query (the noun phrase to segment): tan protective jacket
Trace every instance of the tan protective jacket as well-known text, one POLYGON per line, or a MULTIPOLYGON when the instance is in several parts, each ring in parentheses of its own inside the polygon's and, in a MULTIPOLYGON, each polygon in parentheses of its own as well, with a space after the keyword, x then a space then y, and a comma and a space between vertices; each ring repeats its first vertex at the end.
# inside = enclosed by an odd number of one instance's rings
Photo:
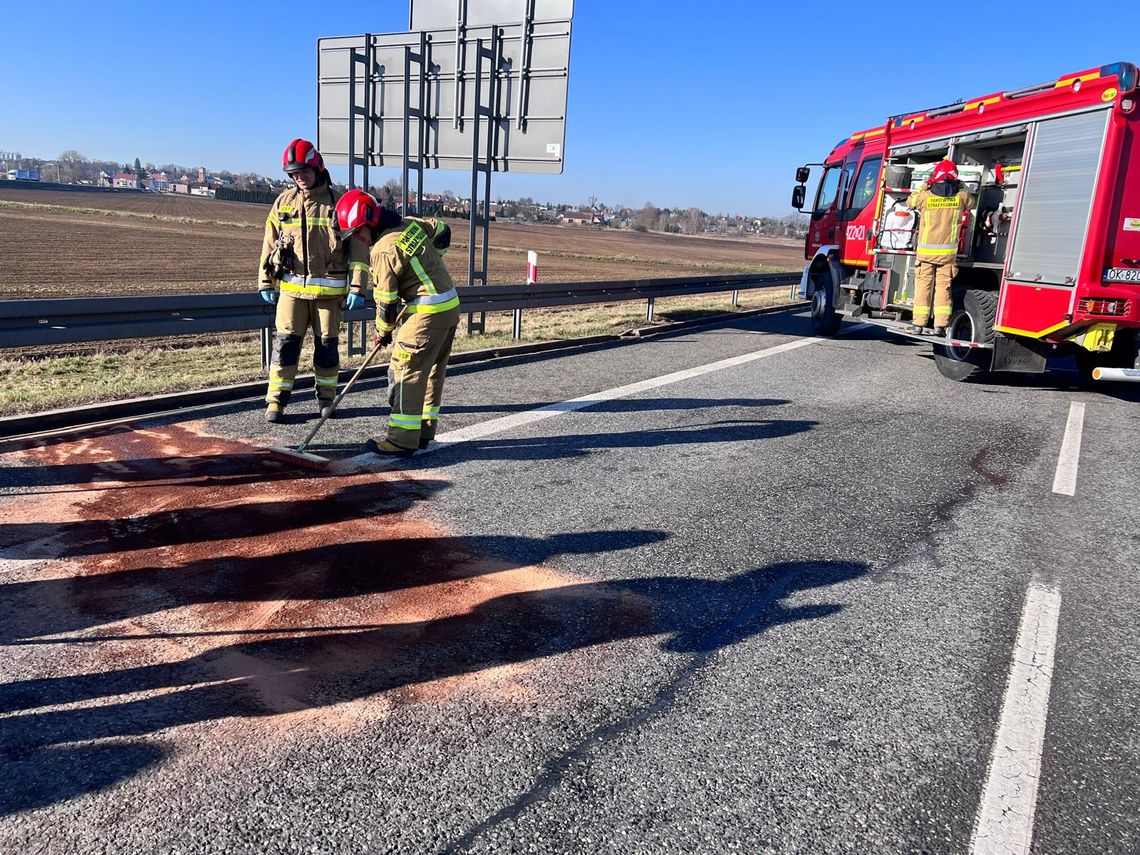
POLYGON ((944 197, 934 194, 929 188, 910 194, 906 203, 908 207, 919 212, 920 218, 916 253, 919 259, 931 261, 938 259, 953 260, 958 251, 961 217, 962 211, 974 208, 974 199, 966 190, 960 189, 954 196, 944 197))
POLYGON ((334 208, 338 195, 329 184, 324 183, 306 192, 295 186, 282 192, 275 201, 266 220, 258 281, 260 290, 277 289, 296 298, 310 300, 343 296, 350 291, 364 295, 369 287, 368 248, 363 242, 354 240, 341 241, 334 224, 334 208), (279 260, 286 266, 279 277, 273 274, 279 260))
POLYGON ((434 242, 448 230, 444 224, 434 219, 405 217, 397 227, 384 231, 373 245, 371 252, 371 269, 374 285, 374 298, 377 306, 376 327, 381 334, 395 328, 398 300, 404 300, 409 314, 422 313, 431 314, 444 312, 459 307, 459 298, 452 279, 434 242))

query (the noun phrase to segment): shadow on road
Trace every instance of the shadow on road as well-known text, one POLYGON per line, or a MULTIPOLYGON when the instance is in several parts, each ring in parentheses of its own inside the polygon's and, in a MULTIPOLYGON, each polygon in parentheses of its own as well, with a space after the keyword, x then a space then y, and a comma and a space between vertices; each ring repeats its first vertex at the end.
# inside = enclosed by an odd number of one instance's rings
POLYGON ((787 605, 784 601, 796 592, 842 583, 867 573, 867 565, 855 562, 796 562, 759 568, 721 581, 663 576, 588 583, 506 594, 483 601, 470 611, 433 620, 389 624, 363 630, 265 639, 222 646, 182 661, 71 676, 22 681, 0 687, 0 710, 11 714, 0 720, 0 751, 6 759, 6 785, 0 792, 0 815, 44 806, 110 785, 136 773, 161 759, 161 750, 143 742, 73 746, 84 741, 144 737, 172 727, 233 717, 250 718, 329 706, 439 679, 506 665, 526 663, 588 647, 662 634, 662 649, 707 660, 707 653, 746 640, 776 625, 830 616, 843 608, 841 604, 787 605), (97 705, 33 712, 36 708, 92 701, 97 705), (155 692, 162 693, 129 699, 126 695, 155 692))
MULTIPOLYGON (((294 601, 318 602, 383 593, 461 579, 504 569, 505 563, 488 564, 479 560, 483 555, 514 556, 513 565, 543 563, 561 555, 609 553, 662 541, 667 535, 658 531, 597 531, 551 535, 542 539, 508 536, 440 537, 404 537, 382 540, 341 541, 343 530, 310 549, 288 551, 273 547, 267 554, 251 555, 235 549, 178 566, 145 566, 95 574, 0 584, 0 644, 9 645, 66 632, 73 632, 189 605, 294 601)), ((360 516, 345 506, 342 519, 351 523, 360 516)))

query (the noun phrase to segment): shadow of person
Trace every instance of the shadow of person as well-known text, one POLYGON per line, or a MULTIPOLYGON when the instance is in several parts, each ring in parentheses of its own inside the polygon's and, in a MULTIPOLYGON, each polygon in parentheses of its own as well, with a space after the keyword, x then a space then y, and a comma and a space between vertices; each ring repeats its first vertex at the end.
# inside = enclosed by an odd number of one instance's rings
POLYGON ((360 481, 339 487, 334 492, 322 494, 319 483, 312 488, 311 497, 265 501, 244 501, 238 504, 169 506, 170 498, 163 497, 168 506, 161 510, 66 523, 0 523, 0 547, 6 556, 22 559, 55 559, 162 548, 246 538, 264 537, 296 530, 301 520, 305 527, 342 523, 405 511, 449 486, 449 482, 433 478, 399 481, 360 481))
MULTIPOLYGON (((42 778, 38 765, 55 745, 121 737, 138 737, 176 726, 231 717, 261 717, 359 700, 383 692, 506 665, 519 665, 621 640, 661 636, 663 650, 698 655, 744 641, 773 626, 801 620, 822 619, 843 609, 840 604, 788 605, 783 601, 796 592, 842 583, 867 573, 867 565, 855 562, 794 562, 761 568, 719 581, 679 577, 659 577, 573 584, 557 588, 512 593, 487 600, 469 611, 433 620, 392 624, 360 631, 268 639, 222 646, 183 661, 91 674, 23 681, 0 687, 0 710, 16 714, 0 719, 0 751, 19 761, 10 763, 9 776, 42 778), (94 705, 30 713, 36 707, 97 701, 94 705), (107 699, 151 691, 159 694, 112 702, 107 699)), ((56 800, 74 794, 73 785, 61 785, 60 793, 41 792, 38 798, 56 800)), ((0 795, 0 812, 10 811, 25 800, 0 795)))
MULTIPOLYGON (((75 631, 184 606, 214 603, 329 600, 387 592, 455 580, 527 564, 543 563, 560 555, 608 553, 659 542, 668 535, 658 530, 605 530, 557 534, 542 538, 512 536, 432 537, 351 540, 352 526, 310 548, 287 551, 260 550, 260 554, 212 555, 177 567, 164 564, 86 575, 0 584, 0 644, 25 643, 29 639, 75 631), (491 563, 480 559, 487 554, 510 560, 491 563)), ((345 507, 345 520, 356 522, 360 514, 345 507)))
MULTIPOLYGON (((86 489, 129 489, 136 485, 152 486, 163 484, 182 486, 232 486, 333 476, 303 469, 272 458, 262 450, 251 448, 247 453, 218 453, 199 456, 163 456, 128 458, 122 460, 15 464, 0 468, 5 484, 28 493, 28 488, 45 487, 86 489)), ((63 492, 54 488, 53 493, 63 492)))
MULTIPOLYGON (((445 444, 424 460, 424 467, 439 467, 452 458, 492 460, 540 460, 581 457, 595 451, 618 448, 649 448, 712 443, 751 442, 783 437, 810 430, 819 423, 811 420, 725 420, 709 425, 696 425, 674 428, 590 434, 579 433, 553 436, 498 439, 476 439, 450 445, 445 444)), ((410 463, 418 463, 417 458, 412 457, 410 463)))

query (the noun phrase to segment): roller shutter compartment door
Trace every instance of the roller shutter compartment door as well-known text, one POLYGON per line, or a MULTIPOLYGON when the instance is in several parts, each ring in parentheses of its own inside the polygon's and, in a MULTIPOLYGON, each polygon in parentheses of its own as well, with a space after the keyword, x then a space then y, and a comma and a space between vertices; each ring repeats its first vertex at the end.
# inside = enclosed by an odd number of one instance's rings
POLYGON ((1043 121, 1037 124, 1021 191, 1012 251, 1008 267, 1008 278, 1015 281, 1066 286, 1075 284, 1088 228, 1092 199, 1101 160, 1109 110, 1096 111, 1043 121))

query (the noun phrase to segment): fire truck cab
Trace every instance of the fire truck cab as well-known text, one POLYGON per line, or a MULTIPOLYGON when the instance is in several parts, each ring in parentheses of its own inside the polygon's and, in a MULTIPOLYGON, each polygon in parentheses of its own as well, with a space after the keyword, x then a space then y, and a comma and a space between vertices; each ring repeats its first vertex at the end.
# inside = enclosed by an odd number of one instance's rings
POLYGON ((1049 356, 1071 354, 1082 373, 1101 379, 1140 381, 1140 113, 1136 65, 1119 63, 1069 74, 1053 81, 889 119, 883 125, 858 132, 839 142, 823 162, 798 168, 791 204, 810 215, 799 297, 811 300, 812 327, 817 334, 834 335, 844 318, 877 324, 897 333, 934 342, 935 361, 942 375, 954 380, 976 379, 993 371, 1042 372, 1049 356), (925 186, 935 164, 945 158, 956 162, 963 186, 976 202, 963 216, 952 288, 952 311, 945 337, 909 334, 914 295, 915 244, 920 215, 906 206, 909 194, 925 186), (822 169, 809 205, 806 182, 815 168, 822 169))

